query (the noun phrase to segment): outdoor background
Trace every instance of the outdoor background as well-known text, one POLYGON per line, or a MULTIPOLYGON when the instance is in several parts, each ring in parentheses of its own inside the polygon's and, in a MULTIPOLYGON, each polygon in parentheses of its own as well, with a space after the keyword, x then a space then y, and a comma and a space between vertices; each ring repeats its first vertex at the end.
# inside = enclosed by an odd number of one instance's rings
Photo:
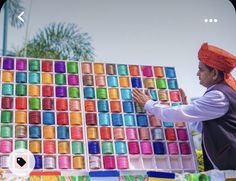
MULTIPOLYGON (((59 30, 61 34, 69 32, 77 36, 79 32, 80 38, 77 42, 69 36, 61 36, 52 35, 55 39, 60 38, 61 42, 58 44, 54 43, 50 48, 63 52, 63 59, 71 59, 70 57, 106 62, 134 64, 144 64, 168 66, 174 66, 176 69, 179 86, 184 89, 189 99, 198 97, 203 94, 205 89, 199 85, 198 77, 196 75, 198 65, 197 52, 203 42, 207 42, 223 48, 236 55, 236 38, 235 34, 236 26, 236 16, 234 8, 228 0, 138 0, 101 0, 97 1, 91 0, 17 0, 18 3, 24 11, 24 24, 20 24, 18 19, 15 19, 15 25, 11 20, 12 14, 8 17, 7 54, 12 55, 30 56, 35 50, 31 45, 37 41, 42 41, 43 38, 47 39, 51 29, 53 31, 59 30), (70 49, 65 53, 65 47, 79 43, 81 51, 74 54, 70 54, 70 49), (217 22, 205 23, 204 19, 217 19, 217 22)), ((2 50, 4 9, 2 9, 0 19, 0 31, 1 39, 0 50, 2 50)), ((236 76, 236 70, 233 75, 236 76)))

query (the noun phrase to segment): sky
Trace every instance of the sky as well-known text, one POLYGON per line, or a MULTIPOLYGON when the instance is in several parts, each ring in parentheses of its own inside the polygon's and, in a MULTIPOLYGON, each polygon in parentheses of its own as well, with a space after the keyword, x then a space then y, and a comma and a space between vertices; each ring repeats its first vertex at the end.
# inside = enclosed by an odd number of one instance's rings
MULTIPOLYGON (((227 0, 127 0, 101 0, 97 1, 91 0, 22 0, 26 9, 23 17, 25 21, 25 26, 21 29, 16 29, 9 27, 8 40, 8 49, 20 48, 23 44, 24 40, 32 38, 38 30, 53 22, 75 23, 80 28, 81 32, 87 32, 92 39, 92 46, 94 47, 96 56, 94 61, 105 62, 165 66, 175 66, 179 86, 184 90, 188 98, 200 97, 206 89, 200 85, 196 75, 199 61, 197 57, 197 53, 202 43, 207 42, 222 48, 236 55, 236 38, 235 34, 236 26, 236 16, 235 11, 231 3, 227 0), (204 19, 217 19, 217 23, 206 23, 204 19)), ((3 11, 1 11, 0 20, 0 35, 2 35, 3 23, 3 11)), ((236 78, 236 69, 232 73, 236 78)), ((2 49, 2 44, 1 42, 0 49, 2 49)))

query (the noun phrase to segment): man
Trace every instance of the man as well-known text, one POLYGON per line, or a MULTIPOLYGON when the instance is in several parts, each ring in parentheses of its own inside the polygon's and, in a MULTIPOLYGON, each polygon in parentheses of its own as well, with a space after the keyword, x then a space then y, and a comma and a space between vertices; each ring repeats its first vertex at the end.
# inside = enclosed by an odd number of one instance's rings
POLYGON ((173 122, 184 121, 199 125, 197 127, 201 129, 203 138, 202 145, 203 143, 203 154, 205 170, 216 169, 225 170, 232 169, 236 170, 236 81, 230 73, 236 66, 236 57, 233 55, 220 48, 204 43, 201 47, 198 53, 198 57, 200 61, 197 74, 200 80, 200 84, 207 88, 207 89, 203 96, 198 99, 191 104, 172 107, 168 107, 158 104, 158 102, 152 101, 149 95, 144 94, 142 91, 137 89, 133 90, 133 97, 135 101, 141 105, 143 105, 148 114, 152 114, 162 121, 168 121, 172 120, 173 122))

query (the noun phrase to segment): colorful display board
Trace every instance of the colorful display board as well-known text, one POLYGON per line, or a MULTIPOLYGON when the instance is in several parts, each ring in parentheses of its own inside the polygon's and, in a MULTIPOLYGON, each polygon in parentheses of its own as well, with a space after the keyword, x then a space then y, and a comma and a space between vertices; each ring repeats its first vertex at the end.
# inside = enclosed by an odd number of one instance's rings
POLYGON ((109 63, 87 62, 82 62, 25 58, 1 57, 1 127, 0 150, 0 167, 7 170, 8 168, 7 162, 9 155, 14 149, 21 148, 29 149, 34 155, 36 163, 35 170, 46 170, 81 171, 112 170, 131 171, 154 170, 160 169, 177 172, 193 171, 197 169, 194 151, 186 123, 161 122, 153 116, 146 114, 144 109, 132 101, 132 90, 136 88, 149 91, 153 99, 162 104, 173 106, 181 104, 176 75, 174 67, 169 67, 142 65, 133 65, 109 63))

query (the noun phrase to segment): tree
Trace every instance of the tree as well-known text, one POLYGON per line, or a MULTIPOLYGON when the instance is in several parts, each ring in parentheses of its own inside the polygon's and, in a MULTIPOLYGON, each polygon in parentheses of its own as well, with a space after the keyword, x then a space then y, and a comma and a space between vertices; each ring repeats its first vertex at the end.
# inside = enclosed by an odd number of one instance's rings
POLYGON ((65 24, 67 23, 52 23, 48 25, 43 29, 40 29, 38 33, 30 40, 24 45, 25 46, 16 52, 16 56, 24 56, 24 52, 26 49, 26 57, 44 58, 55 59, 59 59, 66 60, 64 59, 77 60, 94 60, 94 50, 91 44, 91 39, 88 33, 82 33, 76 25, 71 23, 65 24))
POLYGON ((24 25, 23 22, 19 21, 18 16, 23 10, 24 12, 24 7, 22 5, 22 0, 7 0, 4 5, 4 14, 3 37, 3 55, 6 55, 7 51, 7 39, 8 25, 9 21, 12 27, 20 28, 24 25))
POLYGON ((24 7, 22 5, 22 0, 7 0, 6 2, 8 5, 8 13, 10 14, 8 14, 10 18, 9 21, 12 27, 20 28, 23 27, 24 23, 18 19, 19 14, 24 11, 24 7))

